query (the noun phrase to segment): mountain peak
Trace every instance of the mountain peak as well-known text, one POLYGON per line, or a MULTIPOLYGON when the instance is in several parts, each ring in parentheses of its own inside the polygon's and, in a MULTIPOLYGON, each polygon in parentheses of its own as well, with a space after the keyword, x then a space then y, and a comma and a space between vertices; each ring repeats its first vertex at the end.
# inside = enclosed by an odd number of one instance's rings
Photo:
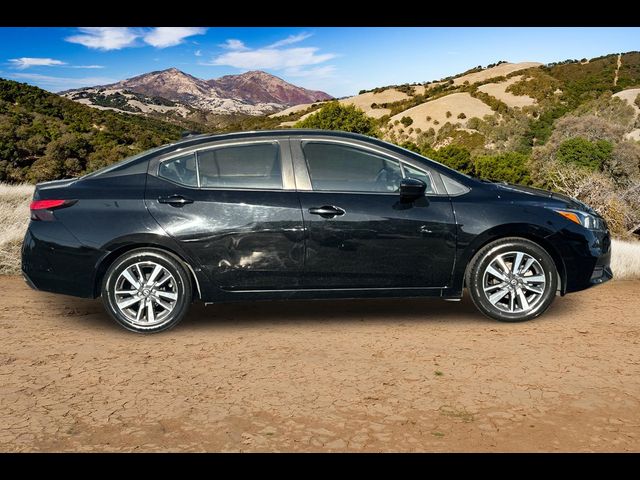
POLYGON ((291 84, 276 76, 260 70, 253 70, 235 75, 228 75, 215 79, 208 80, 206 83, 218 90, 222 96, 228 96, 234 98, 242 98, 252 103, 275 103, 288 106, 325 100, 333 98, 325 92, 310 90, 291 84))

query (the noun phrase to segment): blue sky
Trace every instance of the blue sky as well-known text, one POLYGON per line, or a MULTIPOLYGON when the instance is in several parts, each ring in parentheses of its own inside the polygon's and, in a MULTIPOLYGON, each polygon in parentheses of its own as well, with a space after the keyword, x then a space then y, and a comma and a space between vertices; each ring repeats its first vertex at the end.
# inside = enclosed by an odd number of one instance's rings
POLYGON ((536 61, 545 63, 573 58, 591 58, 605 54, 640 50, 640 28, 613 27, 609 28, 455 27, 392 28, 332 27, 269 28, 191 27, 100 27, 96 28, 0 27, 0 77, 26 82, 53 91, 109 83, 150 71, 174 67, 197 77, 206 79, 260 69, 307 88, 323 90, 337 97, 355 94, 360 90, 392 84, 436 80, 474 67, 504 60, 511 62, 536 61))

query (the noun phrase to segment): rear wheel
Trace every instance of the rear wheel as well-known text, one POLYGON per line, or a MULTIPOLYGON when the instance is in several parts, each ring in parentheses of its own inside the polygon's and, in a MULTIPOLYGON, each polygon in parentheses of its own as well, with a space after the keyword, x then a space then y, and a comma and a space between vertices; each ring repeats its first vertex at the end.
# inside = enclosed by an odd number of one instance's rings
POLYGON ((484 247, 475 255, 470 264, 467 275, 467 285, 472 299, 477 308, 486 315, 497 320, 514 322, 532 319, 542 314, 554 300, 557 287, 557 270, 553 260, 546 250, 530 240, 514 237, 497 240, 484 247))
POLYGON ((189 276, 184 267, 172 256, 160 250, 148 249, 138 249, 127 253, 120 257, 110 266, 105 275, 102 287, 102 297, 104 306, 109 313, 120 325, 129 330, 142 333, 159 332, 175 326, 187 313, 192 297, 192 290, 189 276))

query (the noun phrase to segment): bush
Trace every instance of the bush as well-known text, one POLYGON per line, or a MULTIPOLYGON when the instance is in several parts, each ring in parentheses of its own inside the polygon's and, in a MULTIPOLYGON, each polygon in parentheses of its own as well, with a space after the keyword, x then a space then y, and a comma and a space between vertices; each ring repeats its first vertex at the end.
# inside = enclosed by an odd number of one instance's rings
POLYGON ((455 145, 448 145, 438 150, 426 149, 422 154, 452 168, 458 171, 465 173, 473 174, 474 170, 473 162, 469 150, 455 145))
POLYGON ((407 116, 403 116, 400 120, 400 124, 401 123, 406 127, 410 126, 413 122, 413 120, 411 117, 407 116))
POLYGON ((343 105, 336 101, 333 101, 324 106, 315 113, 303 120, 295 124, 295 128, 313 128, 351 132, 377 137, 379 133, 374 120, 366 115, 364 112, 353 105, 343 105))
POLYGON ((465 119, 466 117, 466 115, 462 112, 456 117, 460 119, 465 119))
POLYGON ((611 142, 604 140, 599 140, 595 142, 591 142, 581 137, 577 137, 565 141, 560 145, 556 153, 556 157, 561 163, 568 164, 572 164, 588 168, 592 171, 601 170, 604 163, 608 161, 613 151, 613 146, 611 142))
POLYGON ((452 115, 453 114, 449 111, 447 111, 446 114, 446 118, 450 118, 452 115))
POLYGON ((494 156, 481 156, 476 158, 474 168, 475 175, 479 177, 494 181, 503 181, 514 184, 531 185, 531 180, 528 156, 517 152, 508 152, 494 156))

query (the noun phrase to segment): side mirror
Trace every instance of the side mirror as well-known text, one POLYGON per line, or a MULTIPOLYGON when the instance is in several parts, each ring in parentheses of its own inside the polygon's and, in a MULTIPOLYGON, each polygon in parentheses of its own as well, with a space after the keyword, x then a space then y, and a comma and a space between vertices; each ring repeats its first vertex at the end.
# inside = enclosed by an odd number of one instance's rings
POLYGON ((400 183, 400 196, 402 201, 412 201, 422 197, 425 195, 426 188, 426 184, 424 181, 414 178, 408 177, 402 179, 400 183))

